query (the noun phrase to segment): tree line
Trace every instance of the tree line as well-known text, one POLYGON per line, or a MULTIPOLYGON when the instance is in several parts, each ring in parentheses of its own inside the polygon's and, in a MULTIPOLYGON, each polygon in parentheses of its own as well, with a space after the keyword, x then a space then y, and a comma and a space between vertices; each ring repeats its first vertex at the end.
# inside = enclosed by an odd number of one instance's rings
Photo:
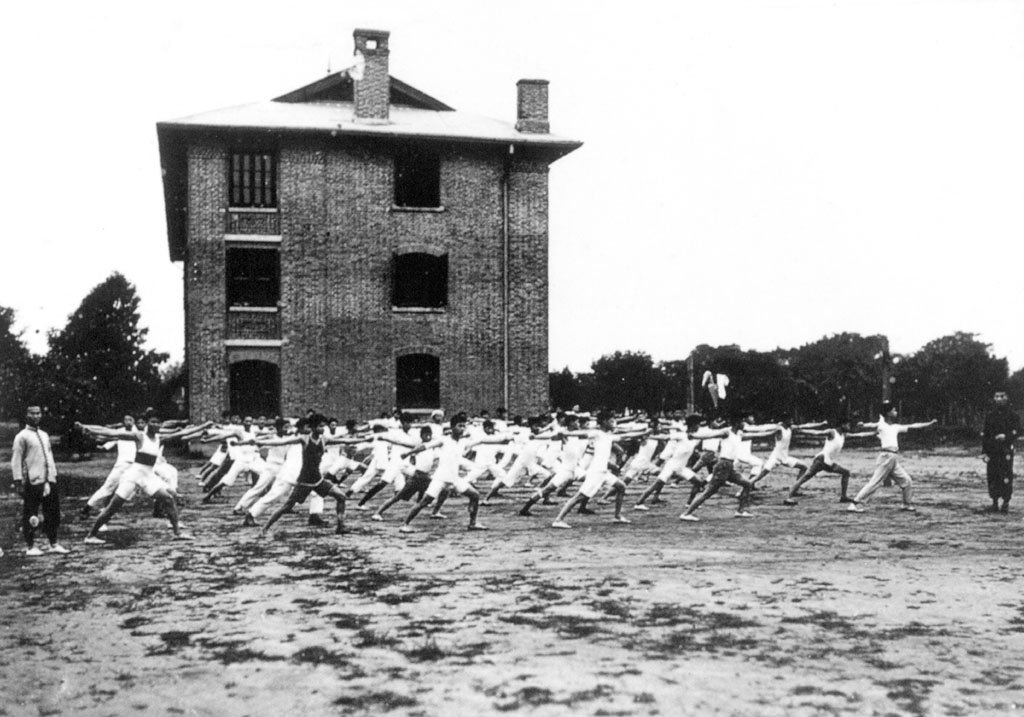
POLYGON ((729 376, 726 404, 766 418, 788 411, 798 420, 847 418, 873 420, 884 397, 894 401, 906 416, 935 418, 947 426, 978 427, 995 391, 1007 390, 1015 407, 1024 406, 1024 369, 1010 375, 1007 359, 994 356, 991 347, 970 333, 958 332, 929 342, 916 352, 904 355, 891 354, 887 336, 844 333, 827 336, 797 348, 766 351, 743 350, 737 345, 716 346, 698 345, 684 359, 656 362, 645 352, 617 351, 594 360, 589 372, 573 373, 567 368, 548 374, 552 405, 564 408, 578 406, 582 409, 641 409, 653 412, 686 410, 692 395, 697 409, 706 412, 713 409, 709 393, 700 384, 706 371, 729 376))
POLYGON ((115 420, 126 413, 135 413, 147 407, 155 407, 169 417, 181 412, 180 398, 184 380, 181 364, 168 364, 168 354, 148 349, 144 346, 148 330, 140 326, 139 299, 135 286, 119 273, 114 273, 88 293, 62 329, 50 331, 47 336, 48 350, 43 356, 30 353, 21 332, 15 331, 16 315, 12 308, 0 306, 0 418, 10 420, 22 419, 26 404, 37 403, 44 407, 47 428, 55 432, 64 432, 74 420, 115 420))
MULTIPOLYGON (((567 368, 549 374, 551 405, 563 408, 578 406, 585 410, 634 408, 655 412, 684 410, 689 404, 692 384, 697 410, 709 411, 711 398, 699 383, 705 372, 728 375, 727 404, 768 418, 784 410, 798 419, 874 418, 883 396, 891 398, 908 417, 935 418, 947 426, 978 427, 995 389, 1007 390, 1015 407, 1024 407, 1024 369, 1010 376, 1007 359, 994 356, 991 347, 970 333, 960 332, 931 341, 912 354, 893 355, 886 336, 843 333, 827 336, 797 348, 766 351, 743 350, 738 346, 696 346, 685 358, 656 362, 645 352, 617 351, 594 360, 590 372, 574 373, 567 368)), ((183 414, 185 377, 181 363, 168 364, 168 354, 144 348, 148 330, 140 325, 138 291, 121 273, 114 273, 87 294, 63 328, 47 334, 48 351, 43 355, 31 354, 20 332, 15 331, 16 315, 12 309, 0 306, 0 419, 19 420, 28 401, 43 405, 52 429, 60 432, 76 419, 115 418, 153 405, 167 417, 183 414)))

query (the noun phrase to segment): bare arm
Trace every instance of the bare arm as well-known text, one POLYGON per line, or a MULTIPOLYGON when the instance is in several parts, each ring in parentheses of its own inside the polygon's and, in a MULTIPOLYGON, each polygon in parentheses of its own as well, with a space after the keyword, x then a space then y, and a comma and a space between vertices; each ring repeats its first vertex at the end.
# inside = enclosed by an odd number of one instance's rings
POLYGON ((385 434, 380 434, 376 436, 376 440, 387 442, 392 444, 410 448, 418 447, 420 445, 412 439, 401 439, 389 436, 385 434))
MULTIPOLYGON (((409 451, 402 454, 402 458, 408 458, 431 448, 436 448, 442 445, 441 439, 436 439, 426 443, 422 443, 414 447, 409 451)), ((394 441, 391 442, 401 445, 394 441)))
POLYGON ((371 440, 371 436, 339 436, 337 437, 329 437, 324 439, 325 445, 356 445, 371 440))
POLYGON ((612 437, 613 442, 617 442, 645 436, 649 435, 649 430, 644 430, 627 433, 615 434, 612 437))
POLYGON ((138 441, 138 434, 126 431, 112 429, 97 425, 85 425, 75 422, 75 427, 90 435, 107 440, 125 440, 138 441))
MULTIPOLYGON (((223 429, 210 430, 205 437, 200 441, 204 443, 218 442, 231 437, 239 437, 240 433, 240 429, 223 429)), ((214 424, 210 423, 210 427, 214 424)))
POLYGON ((744 429, 742 435, 743 440, 754 440, 764 438, 768 438, 773 436, 778 432, 774 430, 766 432, 757 432, 744 429))
POLYGON ((302 439, 299 435, 294 435, 290 436, 269 438, 260 438, 256 440, 256 445, 266 447, 291 445, 300 443, 302 439))
POLYGON ((212 423, 208 421, 207 423, 196 426, 184 428, 176 432, 161 434, 162 438, 166 440, 176 437, 184 440, 188 440, 196 436, 200 436, 212 423))
POLYGON ((877 432, 873 431, 868 432, 861 432, 847 433, 846 436, 848 438, 862 438, 873 437, 877 436, 877 432))
POLYGON ((725 438, 729 433, 729 429, 708 429, 700 429, 688 435, 692 438, 698 440, 720 438, 725 438))

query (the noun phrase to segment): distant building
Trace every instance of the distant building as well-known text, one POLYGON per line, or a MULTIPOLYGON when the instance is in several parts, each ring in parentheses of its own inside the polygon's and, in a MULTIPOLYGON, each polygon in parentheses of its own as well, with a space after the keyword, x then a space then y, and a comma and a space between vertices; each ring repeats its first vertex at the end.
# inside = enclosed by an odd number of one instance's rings
POLYGON ((185 349, 191 418, 218 416, 225 409, 248 414, 299 413, 318 406, 349 416, 370 416, 391 408, 473 408, 506 405, 517 411, 534 411, 548 405, 548 168, 582 143, 549 134, 547 81, 522 79, 518 84, 518 118, 514 125, 460 112, 389 75, 389 32, 355 30, 356 64, 273 100, 209 112, 158 124, 171 261, 184 261, 185 349))

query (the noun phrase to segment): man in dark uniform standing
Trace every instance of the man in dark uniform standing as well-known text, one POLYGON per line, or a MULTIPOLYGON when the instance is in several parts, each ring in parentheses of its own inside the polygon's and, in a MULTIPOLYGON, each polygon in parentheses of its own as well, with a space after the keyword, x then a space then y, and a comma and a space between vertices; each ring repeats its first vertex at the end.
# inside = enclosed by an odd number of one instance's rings
POLYGON ((989 494, 993 504, 989 511, 1007 513, 1013 486, 1013 469, 1014 443, 1021 432, 1020 417, 1010 408, 1007 394, 1001 390, 994 394, 995 407, 987 414, 985 421, 982 446, 983 459, 987 464, 987 477, 989 494))

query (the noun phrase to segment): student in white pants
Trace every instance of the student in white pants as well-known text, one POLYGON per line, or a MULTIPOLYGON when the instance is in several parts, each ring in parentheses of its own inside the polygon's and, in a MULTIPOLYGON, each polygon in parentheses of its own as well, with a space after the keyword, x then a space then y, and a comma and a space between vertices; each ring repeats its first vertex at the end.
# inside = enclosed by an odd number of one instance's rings
POLYGON ((622 506, 626 488, 625 484, 616 476, 610 472, 608 467, 614 443, 645 435, 647 432, 641 432, 614 434, 615 423, 613 415, 608 412, 603 412, 598 415, 598 428, 594 430, 578 431, 574 433, 566 433, 567 436, 580 436, 588 439, 594 445, 593 458, 582 484, 577 493, 566 501, 552 525, 555 528, 567 529, 571 527, 564 519, 574 506, 587 499, 593 498, 603 486, 613 487, 615 500, 614 523, 630 523, 631 521, 621 515, 622 506))
MULTIPOLYGON (((91 495, 81 512, 82 517, 89 517, 92 509, 101 509, 114 494, 121 476, 130 465, 134 462, 137 445, 137 440, 116 440, 104 444, 104 448, 115 447, 117 452, 114 465, 101 487, 91 495)), ((123 420, 123 431, 137 433, 134 416, 126 415, 123 420)))
POLYGON ((901 510, 912 512, 916 510, 912 502, 912 479, 899 462, 898 435, 910 430, 934 426, 937 420, 922 423, 906 424, 897 424, 898 411, 891 403, 885 402, 883 406, 883 411, 878 422, 863 425, 870 428, 875 428, 881 445, 874 472, 868 482, 858 493, 847 509, 851 512, 864 512, 863 504, 874 494, 886 478, 891 477, 901 489, 902 497, 901 510))
MULTIPOLYGON (((233 513, 237 515, 245 515, 249 508, 261 497, 269 491, 284 464, 286 456, 290 446, 270 446, 268 450, 263 469, 255 485, 242 496, 233 509, 233 513)), ((280 438, 287 436, 289 425, 284 419, 278 418, 274 425, 276 436, 280 438)))

